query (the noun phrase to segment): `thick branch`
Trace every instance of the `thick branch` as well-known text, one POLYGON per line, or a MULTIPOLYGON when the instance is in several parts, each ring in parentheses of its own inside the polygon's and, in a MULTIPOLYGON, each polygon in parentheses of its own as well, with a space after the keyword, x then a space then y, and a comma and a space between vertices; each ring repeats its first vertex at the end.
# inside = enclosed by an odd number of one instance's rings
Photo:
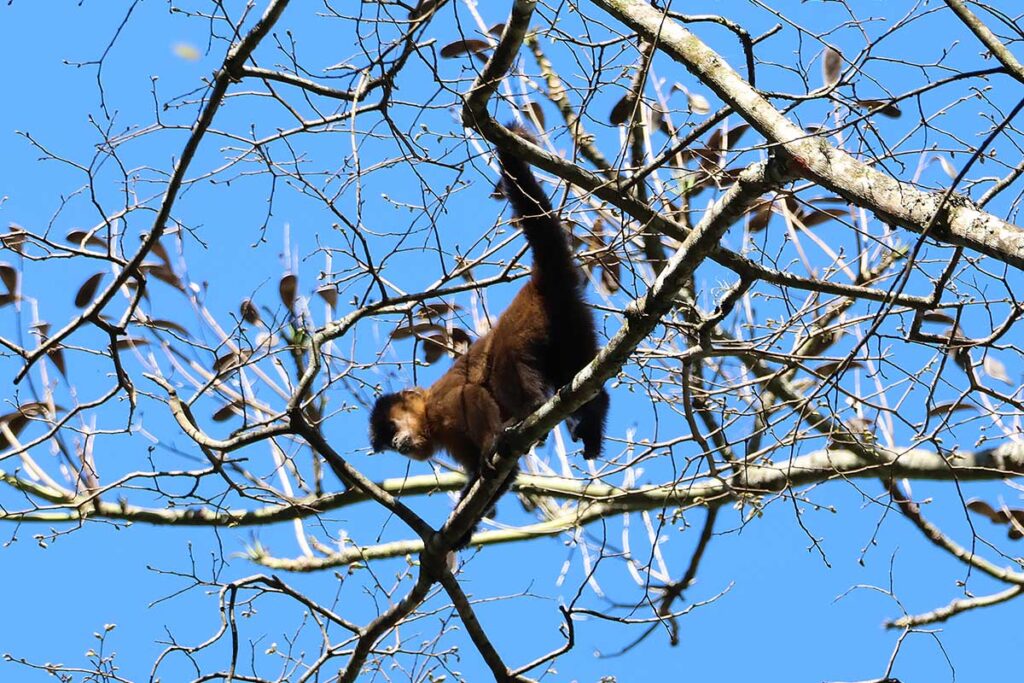
MULTIPOLYGON (((582 500, 581 505, 560 517, 520 528, 482 532, 473 536, 473 543, 479 545, 499 544, 558 534, 575 526, 593 523, 610 514, 675 507, 681 509, 734 502, 741 495, 771 494, 839 479, 876 478, 947 481, 988 481, 1020 476, 1024 471, 1024 443, 1009 442, 997 448, 975 452, 960 452, 946 457, 923 449, 891 450, 878 448, 882 461, 873 463, 848 450, 823 450, 775 464, 750 464, 732 481, 686 479, 676 483, 627 489, 588 481, 554 480, 544 487, 534 488, 530 480, 517 486, 523 492, 550 495, 555 491, 582 500)), ((372 560, 413 555, 423 550, 423 543, 417 539, 362 547, 353 547, 328 557, 288 559, 261 557, 255 560, 270 568, 289 571, 312 571, 372 560)))
POLYGON ((939 240, 969 248, 1024 270, 1024 230, 978 209, 967 202, 944 203, 941 193, 926 193, 890 177, 857 160, 820 137, 810 135, 786 118, 729 66, 725 60, 686 29, 643 0, 594 0, 597 5, 649 39, 658 38, 658 48, 680 63, 746 120, 771 143, 783 147, 802 174, 857 205, 873 210, 880 219, 919 233, 934 220, 928 235, 939 240))

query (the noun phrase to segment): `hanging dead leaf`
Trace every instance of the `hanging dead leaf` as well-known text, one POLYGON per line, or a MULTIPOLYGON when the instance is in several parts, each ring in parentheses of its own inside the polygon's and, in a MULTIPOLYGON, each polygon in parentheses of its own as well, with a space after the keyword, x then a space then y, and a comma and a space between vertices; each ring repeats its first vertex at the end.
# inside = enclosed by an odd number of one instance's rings
POLYGON ((140 271, 147 275, 155 278, 170 285, 176 289, 183 290, 184 288, 179 279, 168 265, 161 263, 147 263, 140 266, 140 271))
POLYGON ((20 226, 14 223, 10 223, 8 227, 8 232, 0 237, 0 243, 2 243, 3 247, 11 250, 17 253, 22 254, 23 246, 27 238, 27 232, 20 226))
POLYGON ((236 409, 240 409, 242 404, 238 401, 233 401, 215 412, 212 417, 213 421, 218 422, 224 422, 236 415, 236 409))
MULTIPOLYGON (((16 411, 0 416, 0 423, 4 424, 16 439, 29 423, 33 417, 45 416, 49 414, 49 408, 45 403, 32 402, 21 405, 16 411)), ((0 431, 0 449, 13 445, 4 433, 0 431)))
POLYGON ((806 228, 811 228, 829 221, 845 217, 849 215, 848 209, 820 209, 813 210, 804 214, 799 217, 800 223, 806 228))
POLYGON ((613 125, 621 125, 627 122, 633 111, 636 100, 633 98, 631 93, 627 92, 613 107, 609 115, 609 122, 613 125))
POLYGON ((863 363, 860 361, 848 361, 841 360, 839 361, 832 361, 821 364, 815 368, 814 373, 820 377, 829 378, 842 366, 847 370, 857 368, 863 368, 863 363))
POLYGON ((995 509, 986 502, 980 499, 973 499, 966 502, 966 507, 971 511, 987 518, 994 523, 1004 523, 1010 520, 1004 512, 995 509))
POLYGON ((451 349, 456 357, 463 355, 467 352, 472 342, 470 335, 463 329, 456 327, 451 330, 449 338, 451 349))
POLYGON ((711 106, 707 98, 697 93, 687 92, 687 102, 689 111, 694 114, 699 115, 705 115, 711 112, 711 106))
POLYGON ((279 294, 282 302, 288 310, 293 310, 297 294, 297 277, 293 274, 287 274, 280 279, 279 288, 279 294))
POLYGON ((712 177, 721 171, 721 167, 722 156, 716 150, 709 148, 692 149, 692 156, 697 159, 699 167, 707 176, 712 177))
POLYGON ((527 103, 520 109, 526 117, 534 122, 536 126, 539 130, 544 130, 546 127, 545 117, 543 109, 540 104, 534 101, 527 101, 527 103))
POLYGON ((424 362, 429 365, 435 362, 445 354, 446 350, 446 335, 442 333, 425 336, 422 340, 424 353, 424 362))
POLYGON ((66 240, 74 246, 80 248, 84 248, 87 246, 92 246, 97 247, 105 251, 107 246, 106 241, 97 236, 93 233, 79 230, 73 230, 66 235, 66 240))
POLYGON ((188 331, 184 326, 172 321, 160 319, 148 319, 143 325, 151 327, 171 331, 186 337, 190 336, 188 331))
POLYGON ((151 250, 170 270, 171 263, 169 255, 162 243, 158 239, 153 245, 151 250))
POLYGON ((63 377, 67 378, 66 368, 63 351, 63 347, 58 345, 47 351, 47 356, 63 377))
POLYGON ((407 18, 411 21, 415 21, 420 19, 432 12, 443 0, 420 0, 414 8, 409 13, 407 18))
POLYGON ((922 321, 926 322, 947 324, 948 325, 955 325, 955 318, 939 310, 930 310, 921 314, 922 321))
POLYGON ((674 135, 674 129, 668 119, 666 112, 660 106, 656 106, 652 108, 651 120, 653 128, 660 130, 667 135, 670 136, 674 135))
POLYGON ((439 55, 443 58, 453 58, 465 54, 477 54, 486 51, 490 49, 490 44, 482 40, 474 39, 464 39, 445 45, 441 50, 439 55))
POLYGON ((0 308, 2 308, 17 300, 17 296, 12 294, 4 294, 0 296, 0 308))
POLYGON ((975 411, 976 407, 972 405, 957 401, 945 402, 932 406, 927 413, 929 417, 945 416, 966 410, 971 411, 975 411))
POLYGON ((217 358, 214 362, 213 369, 216 374, 220 374, 227 371, 243 365, 247 361, 251 355, 251 351, 245 350, 240 350, 240 352, 229 352, 217 358))
POLYGON ((938 162, 945 173, 951 178, 956 178, 958 173, 949 160, 945 156, 937 155, 932 158, 933 162, 938 162))
POLYGON ((983 369, 986 374, 993 379, 1003 382, 1014 387, 1014 383, 1008 375, 1004 364, 996 358, 990 353, 985 356, 983 363, 983 369))
POLYGON ((765 202, 748 213, 749 217, 748 224, 748 230, 752 233, 760 232, 766 229, 770 222, 773 212, 773 206, 772 202, 765 202))
POLYGON ((595 244, 599 249, 597 263, 600 269, 600 281, 603 288, 609 293, 616 293, 621 287, 621 264, 618 254, 614 249, 613 241, 614 236, 606 235, 604 220, 599 219, 594 222, 593 231, 597 239, 595 244))
POLYGON ((971 373, 972 361, 969 348, 965 347, 957 347, 951 349, 949 352, 949 356, 959 368, 960 367, 965 373, 971 373))
POLYGON ((872 113, 878 113, 889 118, 897 119, 901 117, 902 113, 899 107, 895 103, 884 100, 865 99, 861 100, 855 100, 855 104, 862 109, 868 110, 872 113))
POLYGON ((146 346, 149 345, 149 341, 143 338, 125 337, 127 338, 117 340, 114 346, 118 350, 123 350, 130 349, 134 347, 146 346))
POLYGON ((617 293, 621 288, 621 263, 616 255, 610 255, 609 258, 601 259, 600 281, 603 288, 609 293, 617 293))
POLYGON ((824 52, 822 63, 822 69, 824 85, 829 86, 835 85, 839 80, 841 73, 843 60, 841 53, 833 48, 829 47, 824 52))
POLYGON ((415 336, 421 337, 431 333, 439 332, 443 333, 445 329, 443 326, 432 323, 425 322, 401 326, 395 329, 391 334, 391 340, 399 340, 415 336))
POLYGON ((3 283, 10 294, 17 295, 18 291, 19 276, 19 272, 15 267, 8 263, 4 262, 0 262, 0 279, 3 283))
POLYGON ((250 324, 255 324, 260 321, 260 316, 256 306, 254 304, 250 299, 244 299, 240 306, 240 313, 243 319, 250 324))
POLYGON ((88 278, 79 289, 75 296, 74 303, 77 308, 83 308, 92 302, 97 289, 105 274, 101 272, 93 275, 88 278))
POLYGON ((497 23, 488 28, 488 33, 494 36, 499 37, 502 35, 505 29, 505 23, 497 23))
POLYGON ((716 154, 733 149, 740 139, 750 128, 749 124, 739 124, 739 125, 729 128, 727 133, 725 127, 717 127, 708 139, 707 148, 716 154))
POLYGON ((333 308, 336 307, 338 299, 338 292, 335 285, 325 284, 318 288, 316 292, 321 298, 333 308))
POLYGON ((444 316, 462 309, 459 305, 446 302, 423 304, 418 311, 418 315, 423 318, 428 320, 434 317, 444 316))

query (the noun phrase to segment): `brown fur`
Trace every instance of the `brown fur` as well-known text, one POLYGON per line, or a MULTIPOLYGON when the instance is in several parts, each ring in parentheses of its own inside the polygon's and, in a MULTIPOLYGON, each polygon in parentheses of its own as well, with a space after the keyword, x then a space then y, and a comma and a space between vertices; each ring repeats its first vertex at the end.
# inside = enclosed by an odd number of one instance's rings
MULTIPOLYGON (((379 398, 370 418, 372 448, 376 451, 391 449, 418 460, 425 460, 439 450, 446 450, 469 475, 467 490, 480 473, 483 459, 504 427, 526 417, 597 355, 597 342, 593 319, 582 295, 583 281, 574 264, 562 227, 527 164, 508 153, 498 152, 503 171, 503 187, 534 254, 531 280, 524 285, 489 333, 479 339, 428 389, 416 387, 379 398)), ((585 459, 597 458, 601 448, 609 395, 603 390, 572 417, 572 439, 583 441, 585 459)), ((501 495, 515 476, 514 471, 494 498, 501 495)))

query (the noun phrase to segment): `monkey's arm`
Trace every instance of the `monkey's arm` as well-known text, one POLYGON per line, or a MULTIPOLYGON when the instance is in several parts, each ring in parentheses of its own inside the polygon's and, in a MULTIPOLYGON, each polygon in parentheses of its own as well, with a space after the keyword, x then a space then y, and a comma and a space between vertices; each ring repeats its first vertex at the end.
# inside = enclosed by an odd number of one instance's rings
POLYGON ((435 431, 448 436, 444 439, 446 448, 459 465, 465 469, 471 478, 479 472, 483 456, 489 451, 502 427, 499 408, 489 391, 479 385, 466 383, 454 388, 436 399, 436 403, 430 407, 435 431))
MULTIPOLYGON (((432 409, 436 414, 446 416, 454 433, 460 436, 447 445, 450 455, 466 470, 467 482, 460 494, 459 501, 464 498, 485 469, 484 457, 489 454, 502 427, 499 408, 493 397, 486 388, 475 384, 464 384, 442 396, 432 409)), ((506 489, 516 475, 512 474, 492 497, 485 509, 484 516, 493 516, 495 502, 506 489)), ((468 545, 477 528, 478 522, 453 546, 457 550, 468 545)))

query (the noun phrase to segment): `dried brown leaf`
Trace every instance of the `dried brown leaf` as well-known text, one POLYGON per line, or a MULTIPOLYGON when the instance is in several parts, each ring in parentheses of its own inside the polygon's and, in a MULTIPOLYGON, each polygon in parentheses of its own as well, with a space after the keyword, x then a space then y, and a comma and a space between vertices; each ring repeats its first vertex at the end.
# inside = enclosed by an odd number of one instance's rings
POLYGON ((414 336, 423 336, 430 333, 443 332, 446 330, 443 326, 427 322, 422 323, 417 323, 410 325, 404 325, 397 328, 391 333, 391 340, 398 340, 408 338, 414 336))
POLYGON ((983 369, 986 374, 993 379, 1003 382, 1014 387, 1014 383, 1009 376, 1006 370, 1005 365, 991 354, 987 354, 984 359, 983 364, 983 369))
POLYGON ((241 403, 238 401, 234 401, 218 409, 212 416, 213 421, 218 422, 224 422, 236 415, 236 409, 241 407, 241 403))
POLYGON ((733 149, 740 139, 750 128, 749 124, 740 124, 729 129, 727 134, 725 127, 717 127, 708 139, 707 148, 717 154, 723 151, 733 149))
POLYGON ((425 336, 422 341, 424 353, 424 362, 429 365, 435 362, 445 354, 446 350, 446 334, 442 333, 438 333, 425 336))
POLYGON ((321 298, 333 308, 337 306, 338 296, 338 292, 335 285, 326 284, 319 287, 316 292, 321 298))
POLYGON ((170 269, 171 263, 169 255, 162 243, 158 239, 153 245, 151 251, 170 269))
POLYGON ((948 415, 966 410, 973 411, 977 410, 974 405, 956 401, 946 402, 933 405, 928 411, 928 416, 932 417, 948 415))
POLYGON ((173 271, 168 265, 161 263, 147 263, 140 266, 140 271, 161 281, 177 289, 182 290, 183 286, 179 279, 173 271))
POLYGON ((543 109, 539 103, 534 101, 528 101, 521 109, 521 110, 527 118, 533 121, 539 130, 544 130, 546 127, 545 115, 543 109))
POLYGON ((800 217, 800 221, 804 227, 809 228, 840 218, 848 216, 850 212, 846 209, 834 208, 832 209, 819 209, 808 212, 800 217))
POLYGON ((234 352, 229 352, 218 357, 214 362, 213 369, 216 374, 220 374, 228 370, 233 369, 245 363, 252 353, 246 350, 242 350, 238 353, 234 352))
POLYGON ((20 254, 27 239, 27 234, 25 230, 15 223, 10 223, 8 227, 8 233, 0 236, 0 243, 6 248, 20 254))
POLYGON ((147 326, 174 332, 186 337, 190 336, 188 330, 183 326, 173 321, 161 319, 150 319, 143 323, 147 326))
POLYGON ((855 105, 872 113, 878 113, 890 118, 901 118, 902 112, 896 103, 885 100, 865 99, 855 101, 855 105))
POLYGON ((951 178, 955 178, 958 174, 958 173, 949 160, 944 155, 937 155, 932 158, 932 161, 938 162, 945 173, 951 178))
POLYGON ((251 299, 245 299, 240 305, 240 313, 243 319, 250 324, 255 324, 261 319, 257 308, 251 299))
POLYGON ((773 206, 771 202, 766 202, 749 212, 750 218, 748 222, 748 230, 753 233, 760 232, 766 229, 770 222, 773 212, 773 206))
POLYGON ((710 113, 711 110, 711 106, 707 98, 697 93, 687 92, 687 102, 690 112, 699 115, 704 115, 710 113))
POLYGON ((66 235, 66 240, 74 246, 79 248, 83 248, 87 246, 94 246, 106 251, 107 246, 106 241, 95 235, 95 233, 89 233, 85 231, 77 230, 73 230, 66 235))
POLYGON ((82 309, 92 302, 97 289, 105 274, 106 273, 100 272, 89 277, 82 285, 77 292, 74 301, 75 306, 82 309))
POLYGON ((11 264, 4 262, 0 262, 0 279, 10 294, 16 295, 18 291, 19 275, 19 271, 11 264))
POLYGON ((823 80, 825 86, 831 86, 838 83, 841 74, 843 59, 841 53, 833 48, 828 47, 823 55, 822 66, 823 80))
POLYGON ((609 115, 609 122, 613 125, 621 125, 627 122, 631 115, 634 108, 635 100, 628 91, 613 107, 609 115))
POLYGON ((995 509, 986 502, 980 499, 973 499, 966 502, 966 507, 971 511, 987 518, 994 523, 1005 523, 1010 520, 1003 511, 995 509))
POLYGON ((826 378, 831 377, 842 365, 846 369, 863 368, 863 362, 854 360, 848 362, 842 360, 826 362, 821 364, 815 368, 815 374, 826 378))
POLYGON ((292 311, 294 306, 297 294, 297 277, 293 274, 287 274, 281 278, 279 285, 279 292, 280 298, 285 307, 292 311))
POLYGON ((955 325, 955 318, 939 310, 930 310, 921 314, 923 322, 940 323, 950 325, 955 325))
POLYGON ((441 48, 440 55, 443 58, 453 58, 465 54, 475 54, 486 51, 490 49, 490 44, 482 40, 476 39, 465 39, 450 43, 441 48))
POLYGON ((149 345, 149 341, 143 338, 127 337, 126 338, 117 340, 114 346, 115 349, 120 350, 124 350, 136 347, 149 345))
POLYGON ((67 378, 66 367, 63 351, 63 347, 59 346, 53 347, 47 351, 47 356, 63 377, 67 378))

